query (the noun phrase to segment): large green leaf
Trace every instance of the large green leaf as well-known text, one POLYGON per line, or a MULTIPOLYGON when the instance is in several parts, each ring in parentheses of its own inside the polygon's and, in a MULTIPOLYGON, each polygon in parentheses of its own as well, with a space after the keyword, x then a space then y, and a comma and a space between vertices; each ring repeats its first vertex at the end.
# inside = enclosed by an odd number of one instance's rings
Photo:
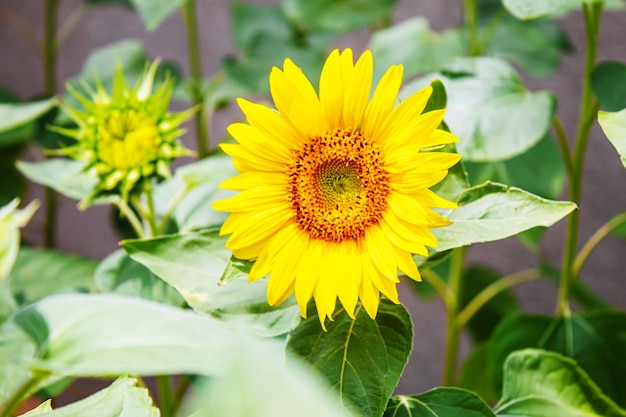
POLYGON ((626 108, 626 63, 611 61, 606 61, 597 65, 592 74, 591 82, 595 94, 606 110, 613 112, 621 110, 626 108))
POLYGON ((316 31, 346 32, 376 25, 391 19, 392 10, 398 0, 285 0, 283 4, 286 15, 299 27, 307 31, 316 31))
POLYGON ((170 15, 185 4, 189 0, 130 0, 130 2, 135 9, 139 12, 148 30, 154 30, 170 15))
POLYGON ((490 353, 489 348, 491 343, 487 342, 473 346, 472 351, 465 359, 460 370, 458 382, 458 386, 471 391, 475 393, 488 403, 492 404, 496 402, 497 397, 493 389, 495 385, 491 379, 494 376, 490 369, 491 362, 489 358, 490 353))
POLYGON ((238 417, 266 416, 277 417, 351 417, 347 410, 342 410, 336 395, 328 395, 328 388, 318 375, 303 367, 299 360, 292 359, 286 367, 284 352, 272 351, 257 345, 239 345, 234 348, 225 359, 228 363, 223 377, 207 381, 203 384, 196 384, 182 416, 194 412, 193 417, 213 417, 217 416, 238 417))
POLYGON ((9 277, 11 284, 11 288, 16 299, 21 304, 30 304, 53 294, 94 292, 96 288, 93 277, 97 264, 95 260, 78 256, 45 249, 38 249, 27 247, 22 247, 19 253, 16 264, 9 277))
POLYGON ((339 308, 333 316, 334 320, 327 325, 327 333, 322 329, 316 315, 314 302, 310 302, 308 308, 308 319, 303 319, 298 327, 290 332, 287 348, 321 372, 330 383, 334 391, 338 391, 343 404, 353 406, 362 417, 381 417, 406 364, 411 350, 413 336, 411 318, 404 307, 383 299, 380 304, 376 319, 372 320, 361 305, 357 306, 354 320, 349 317, 343 308, 339 308))
POLYGON ((17 161, 17 168, 29 179, 35 182, 52 188, 62 194, 66 196, 77 200, 81 200, 91 194, 97 183, 97 178, 84 171, 85 166, 84 162, 62 158, 53 158, 38 162, 33 162, 17 161))
POLYGON ((589 376, 572 360, 555 353, 536 349, 528 349, 512 353, 505 362, 503 395, 495 409, 498 417, 550 417, 557 416, 580 417, 621 417, 626 416, 626 411, 618 407, 615 403, 605 396, 589 376))
POLYGON ((601 127, 605 134, 619 153, 623 165, 626 167, 626 109, 613 113, 600 111, 598 115, 598 120, 601 127))
POLYGON ((474 393, 459 388, 441 387, 418 395, 406 396, 396 396, 391 399, 383 417, 456 417, 460 416, 467 417, 496 417, 488 405, 474 393))
POLYGON ((293 296, 278 307, 269 306, 266 299, 267 281, 263 280, 249 284, 244 280, 235 280, 223 285, 217 285, 231 257, 231 253, 225 246, 225 238, 219 236, 216 229, 187 234, 171 235, 149 240, 129 240, 122 242, 122 246, 134 260, 144 265, 159 277, 178 290, 183 297, 194 310, 211 315, 234 326, 262 336, 274 336, 288 332, 298 314, 298 310, 293 296))
POLYGON ((153 404, 147 389, 136 386, 136 378, 122 377, 113 382, 111 386, 99 391, 84 399, 68 405, 52 410, 49 400, 33 410, 19 417, 39 416, 44 417, 156 417, 160 415, 159 411, 153 404))
POLYGON ((183 299, 178 292, 162 280, 157 277, 147 268, 141 264, 133 261, 124 251, 120 250, 113 253, 103 260, 98 266, 93 275, 95 283, 99 291, 139 297, 154 301, 160 302, 177 306, 181 306, 185 304, 183 299))
POLYGON ((37 349, 30 336, 26 333, 12 321, 7 321, 0 326, 0 405, 10 398, 13 392, 21 385, 29 379, 30 373, 29 365, 35 356, 37 349))
POLYGON ((550 226, 564 217, 577 207, 574 203, 566 202, 550 201, 539 197, 517 188, 505 186, 501 184, 487 182, 482 185, 471 188, 461 195, 458 202, 458 209, 450 211, 446 216, 455 223, 444 228, 432 229, 439 242, 439 246, 435 251, 442 251, 475 243, 492 241, 506 238, 537 226, 550 226))
POLYGON ((461 138, 457 146, 465 161, 483 162, 509 159, 526 151, 539 142, 548 132, 555 108, 555 98, 550 92, 530 92, 524 86, 513 68, 504 61, 496 58, 460 58, 439 73, 429 75, 406 86, 405 91, 415 91, 435 78, 441 79, 445 86, 448 96, 446 121, 451 131, 461 138))
POLYGON ((369 47, 372 52, 376 65, 374 79, 377 80, 381 78, 383 73, 392 65, 402 64, 404 68, 404 78, 409 79, 415 75, 421 73, 437 71, 445 65, 451 63, 455 58, 464 55, 465 47, 461 31, 455 30, 450 30, 440 34, 431 31, 427 20, 423 17, 415 17, 374 33, 370 41, 369 47), (398 45, 404 46, 400 49, 398 45))
POLYGON ((532 347, 540 348, 558 352, 574 359, 582 369, 586 371, 594 382, 601 388, 604 393, 622 405, 626 404, 626 382, 623 377, 626 372, 626 363, 623 359, 623 354, 626 350, 626 314, 619 312, 597 312, 585 314, 574 314, 563 317, 552 317, 532 315, 518 315, 507 318, 498 326, 493 335, 490 348, 491 371, 493 375, 493 380, 497 385, 502 379, 502 367, 509 354, 517 350, 532 347))
POLYGON ((24 103, 4 103, 0 102, 0 133, 6 132, 27 124, 31 122, 50 111, 56 104, 56 100, 52 98, 37 101, 24 103))

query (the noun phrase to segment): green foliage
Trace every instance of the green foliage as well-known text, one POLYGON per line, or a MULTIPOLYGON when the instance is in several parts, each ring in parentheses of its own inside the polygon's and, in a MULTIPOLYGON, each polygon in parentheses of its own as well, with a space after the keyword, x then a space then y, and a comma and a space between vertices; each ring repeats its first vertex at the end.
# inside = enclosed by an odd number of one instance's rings
MULTIPOLYGON (((52 98, 25 103, 4 103, 0 102, 0 133, 4 133, 25 125, 35 120, 50 111, 56 104, 56 100, 52 98)), ((0 145, 6 145, 8 141, 5 135, 0 145)))
POLYGON ((605 134, 616 149, 620 156, 623 165, 626 167, 626 109, 615 113, 603 112, 599 112, 598 120, 605 134))
POLYGON ((521 314, 511 316, 503 321, 496 329, 491 340, 490 354, 491 370, 494 382, 502 381, 502 367, 508 355, 517 350, 533 347, 555 351, 576 360, 578 364, 602 390, 607 395, 622 406, 626 405, 626 386, 623 376, 626 371, 626 364, 623 360, 623 353, 626 348, 626 314, 619 312, 596 312, 584 314, 575 314, 552 317, 521 314))
POLYGON ((147 267, 155 274, 177 290, 194 310, 210 315, 237 328, 243 329, 261 336, 276 336, 288 332, 292 326, 298 311, 294 297, 290 298, 278 307, 269 306, 266 299, 267 281, 263 280, 250 284, 241 279, 236 279, 223 285, 217 285, 231 257, 231 252, 224 247, 226 239, 220 236, 216 230, 207 230, 188 234, 172 235, 146 240, 128 240, 121 243, 132 259, 147 267))
POLYGON ((120 377, 110 386, 80 401, 53 410, 49 400, 27 413, 19 417, 27 417, 36 416, 45 417, 158 417, 160 414, 157 408, 153 405, 147 389, 136 386, 136 379, 127 377, 120 377))
POLYGON ((287 348, 319 371, 327 379, 334 391, 338 391, 343 405, 349 408, 353 407, 363 417, 379 417, 383 412, 406 364, 411 350, 413 335, 411 319, 405 308, 383 299, 380 304, 376 319, 372 320, 367 314, 362 306, 358 305, 355 313, 355 319, 350 318, 341 307, 333 314, 333 321, 327 324, 327 333, 322 329, 316 315, 314 303, 309 303, 307 314, 309 318, 304 320, 290 333, 287 348))
POLYGON ((577 366, 575 361, 555 353, 536 349, 526 349, 514 353, 509 356, 504 366, 504 382, 503 395, 495 408, 497 416, 502 417, 515 416, 538 417, 566 416, 577 417, 615 417, 626 416, 626 410, 621 409, 612 401, 603 394, 598 387, 581 368, 577 366))
POLYGON ((594 93, 607 111, 615 112, 626 108, 626 64, 620 62, 610 61, 606 61, 597 65, 592 74, 591 80, 594 93))
POLYGON ((176 11, 185 4, 189 0, 129 0, 133 7, 138 11, 144 22, 148 30, 154 30, 170 15, 176 11))
POLYGON ((422 394, 410 396, 396 396, 392 398, 388 405, 383 417, 454 417, 458 416, 471 417, 495 417, 495 415, 484 401, 471 392, 456 388, 443 388, 437 388, 422 394))

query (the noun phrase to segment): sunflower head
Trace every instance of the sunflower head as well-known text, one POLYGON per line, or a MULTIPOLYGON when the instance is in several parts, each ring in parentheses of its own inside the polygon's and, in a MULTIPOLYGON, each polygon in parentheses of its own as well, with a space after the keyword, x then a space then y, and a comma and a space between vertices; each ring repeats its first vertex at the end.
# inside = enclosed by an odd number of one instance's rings
POLYGON ((433 90, 428 86, 398 104, 397 99, 402 77, 402 66, 391 66, 371 95, 373 66, 372 55, 368 50, 355 63, 350 49, 332 52, 324 65, 317 93, 299 67, 287 58, 282 69, 274 68, 270 76, 270 87, 276 110, 240 99, 239 104, 248 122, 231 124, 229 131, 239 144, 222 144, 222 149, 231 156, 240 174, 222 184, 222 188, 240 191, 237 195, 214 203, 216 210, 231 212, 220 232, 231 235, 226 244, 237 258, 256 260, 248 279, 253 281, 269 274, 267 299, 271 305, 279 304, 294 293, 304 317, 309 298, 314 297, 322 327, 335 310, 337 298, 351 318, 362 307, 374 319, 381 294, 398 304, 398 270, 416 280, 421 279, 411 254, 427 255, 427 247, 439 244, 429 229, 450 225, 450 221, 436 212, 432 208, 454 208, 455 204, 441 198, 429 189, 446 177, 449 168, 459 161, 460 155, 429 150, 459 140, 452 134, 439 129, 444 115, 443 109, 422 113, 433 90))
POLYGON ((107 92, 98 81, 94 87, 85 84, 88 97, 68 86, 68 91, 82 104, 83 110, 75 109, 64 103, 63 109, 78 125, 77 129, 51 128, 75 139, 75 143, 58 152, 86 162, 86 169, 95 174, 98 179, 98 185, 92 194, 80 203, 85 208, 93 199, 103 195, 118 195, 126 201, 132 193, 139 192, 144 181, 171 177, 170 164, 174 158, 193 154, 191 150, 186 149, 178 139, 185 131, 179 126, 193 114, 194 109, 178 113, 168 113, 168 107, 173 88, 173 80, 168 77, 158 88, 152 89, 159 61, 155 61, 144 73, 133 87, 127 84, 121 68, 118 68, 114 81, 112 92, 107 92))

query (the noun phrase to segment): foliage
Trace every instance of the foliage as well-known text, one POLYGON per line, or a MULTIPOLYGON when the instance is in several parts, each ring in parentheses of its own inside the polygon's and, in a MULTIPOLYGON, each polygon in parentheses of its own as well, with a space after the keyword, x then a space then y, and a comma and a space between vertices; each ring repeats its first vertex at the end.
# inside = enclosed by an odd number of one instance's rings
MULTIPOLYGON (((602 14, 626 9, 624 0, 464 0, 461 25, 435 32, 424 15, 395 21, 396 0, 283 0, 279 2, 233 2, 229 7, 235 56, 217 57, 221 71, 203 79, 195 0, 85 0, 82 7, 97 13, 102 3, 138 14, 149 32, 182 13, 192 74, 185 77, 179 63, 154 60, 139 40, 124 40, 93 50, 72 79, 55 79, 59 46, 69 32, 55 25, 59 1, 46 1, 44 38, 33 40, 42 54, 44 91, 25 102, 0 86, 0 416, 230 416, 316 416, 393 417, 410 416, 473 417, 626 416, 626 363, 626 314, 588 288, 583 265, 606 235, 626 236, 626 213, 617 213, 584 243, 578 237, 584 161, 591 128, 596 120, 626 167, 626 62, 596 60, 602 14), (423 282, 410 282, 423 302, 440 297, 446 310, 443 385, 412 395, 393 395, 410 356, 415 336, 412 322, 421 320, 391 296, 381 296, 374 319, 358 303, 353 315, 339 304, 323 329, 315 308, 317 293, 302 312, 293 294, 277 305, 268 305, 271 284, 267 277, 247 283, 258 267, 254 260, 234 258, 227 234, 237 227, 212 205, 233 195, 219 184, 242 182, 239 167, 210 141, 210 117, 240 97, 262 102, 270 92, 269 76, 289 57, 315 85, 332 46, 352 42, 356 35, 373 52, 375 84, 392 65, 403 64, 401 103, 428 85, 433 92, 423 109, 439 125, 438 135, 458 135, 460 142, 414 149, 417 156, 461 153, 462 158, 432 190, 455 204, 436 212, 453 223, 431 230, 439 245, 407 259, 384 252, 392 246, 369 248, 374 260, 394 258, 394 272, 373 261, 370 270, 387 276, 418 266, 423 282), (99 261, 54 249, 56 193, 92 205, 111 206, 128 232, 119 249, 99 261), (570 138, 559 117, 559 97, 551 91, 533 91, 524 84, 530 78, 556 74, 563 53, 574 49, 557 18, 584 19, 586 53, 576 137, 570 138), (470 246, 517 236, 537 257, 536 266, 506 275, 485 264, 466 265, 470 246), (559 291, 554 315, 526 313, 512 287, 539 278, 557 282, 559 291), (44 249, 25 245, 20 233, 41 203, 33 200, 18 208, 33 183, 47 187, 44 208, 44 249), (71 404, 53 408, 51 402, 75 378, 110 379, 109 386, 71 404), (543 232, 566 218, 562 264, 558 270, 542 252, 543 232), (173 140, 184 132, 178 125, 193 115, 198 160, 185 160, 171 173, 168 162, 186 152, 173 140), (94 157, 102 148, 102 131, 130 147, 108 159, 107 170, 94 157), (155 116, 152 102, 161 116, 148 127, 150 137, 165 138, 153 147, 133 148, 132 143, 147 143, 145 120, 155 116), (458 351, 464 331, 469 335, 471 353, 459 364, 458 351), (191 111, 169 114, 170 95, 191 111), (44 401, 31 411, 19 407, 31 395, 44 401), (126 169, 139 150, 147 155, 143 164, 126 169), (76 160, 68 151, 87 141, 76 160), (145 115, 123 116, 132 108, 140 108, 145 115), (156 377, 156 384, 143 382, 145 377, 156 377), (63 81, 67 91, 54 90, 63 81), (117 108, 106 107, 113 97, 117 108)), ((31 37, 38 36, 21 19, 3 11, 0 16, 31 37)), ((345 265, 311 265, 346 272, 345 265)), ((289 113, 292 103, 275 103, 289 113)), ((271 123, 277 112, 262 113, 271 123)))

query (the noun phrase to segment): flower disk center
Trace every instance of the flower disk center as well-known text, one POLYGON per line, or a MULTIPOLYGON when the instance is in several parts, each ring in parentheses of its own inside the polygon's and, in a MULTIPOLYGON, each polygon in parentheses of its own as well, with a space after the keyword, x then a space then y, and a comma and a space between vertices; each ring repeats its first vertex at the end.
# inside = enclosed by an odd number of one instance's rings
POLYGON ((156 158, 159 142, 158 130, 153 121, 144 114, 133 110, 122 111, 114 110, 106 121, 98 126, 98 132, 97 153, 100 160, 119 170, 127 170, 141 167, 151 162, 156 158))
POLYGON ((363 237, 368 228, 378 223, 387 207, 387 198, 390 192, 389 175, 384 168, 379 146, 359 132, 348 129, 342 130, 338 129, 311 139, 299 150, 295 152, 295 162, 289 166, 289 196, 295 220, 311 237, 334 242, 339 242, 349 239, 357 240, 363 237))

